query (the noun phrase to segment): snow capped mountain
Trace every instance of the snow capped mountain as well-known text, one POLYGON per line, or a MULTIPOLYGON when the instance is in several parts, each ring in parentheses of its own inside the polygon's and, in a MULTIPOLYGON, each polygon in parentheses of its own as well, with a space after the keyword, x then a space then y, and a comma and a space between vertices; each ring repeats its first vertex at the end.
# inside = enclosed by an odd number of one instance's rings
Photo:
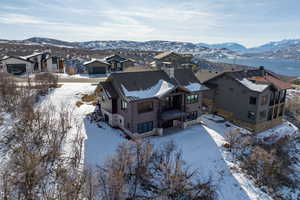
POLYGON ((24 40, 0 40, 0 44, 9 43, 31 45, 47 45, 68 48, 75 48, 93 50, 126 50, 149 51, 172 51, 180 53, 191 53, 199 58, 210 59, 229 58, 246 57, 250 57, 282 59, 300 60, 300 39, 284 40, 277 42, 272 42, 256 47, 247 49, 245 46, 237 43, 223 43, 217 44, 195 43, 188 42, 166 41, 157 40, 141 42, 135 41, 117 40, 97 41, 75 42, 70 42, 48 38, 35 37, 24 40))
POLYGON ((227 43, 213 44, 197 43, 200 45, 211 48, 226 48, 233 51, 240 52, 244 52, 248 49, 246 47, 240 44, 236 43, 227 43))
POLYGON ((250 53, 257 53, 270 52, 274 52, 283 48, 285 48, 289 46, 300 44, 300 39, 293 39, 291 40, 284 40, 276 42, 270 42, 266 44, 256 47, 248 49, 247 52, 250 53))
POLYGON ((100 41, 74 42, 70 42, 47 38, 34 37, 24 40, 18 41, 14 41, 14 44, 18 42, 23 44, 42 45, 48 45, 61 47, 74 48, 80 48, 94 50, 114 50, 116 49, 146 51, 172 51, 180 53, 187 53, 197 55, 202 58, 208 58, 212 59, 223 58, 229 58, 237 55, 235 52, 229 49, 225 48, 217 48, 207 47, 203 45, 187 42, 165 41, 157 40, 141 42, 133 41, 118 40, 114 41, 112 40, 104 41, 100 41))

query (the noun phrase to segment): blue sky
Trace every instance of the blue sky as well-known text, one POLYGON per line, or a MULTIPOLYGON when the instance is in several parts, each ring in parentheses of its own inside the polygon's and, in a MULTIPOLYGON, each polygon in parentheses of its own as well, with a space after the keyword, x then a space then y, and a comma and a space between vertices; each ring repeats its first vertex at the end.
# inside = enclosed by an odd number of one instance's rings
POLYGON ((47 37, 71 41, 106 40, 133 40, 137 41, 154 40, 164 40, 213 43, 232 42, 238 42, 249 47, 256 46, 271 41, 300 38, 300 0, 294 0, 172 0, 46 0, 1 0, 0 11, 0 39, 24 39, 35 36, 40 37, 47 37))

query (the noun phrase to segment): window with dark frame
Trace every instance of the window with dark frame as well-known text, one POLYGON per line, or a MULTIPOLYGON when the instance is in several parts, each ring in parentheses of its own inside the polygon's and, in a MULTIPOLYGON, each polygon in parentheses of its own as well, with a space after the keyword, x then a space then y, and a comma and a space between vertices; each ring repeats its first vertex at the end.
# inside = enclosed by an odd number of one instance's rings
POLYGON ((140 123, 137 125, 137 132, 141 134, 144 133, 149 132, 153 130, 153 121, 150 122, 140 123))
POLYGON ((257 98, 255 97, 250 96, 249 100, 249 104, 254 105, 256 105, 257 98))
POLYGON ((273 119, 276 119, 277 118, 278 110, 278 106, 277 106, 274 108, 273 119))
POLYGON ((284 109, 284 105, 281 105, 279 109, 279 116, 283 116, 284 109))
POLYGON ((268 121, 272 120, 273 113, 273 109, 271 107, 268 112, 268 121))
POLYGON ((191 94, 193 95, 188 95, 186 98, 187 104, 191 104, 199 102, 198 101, 198 94, 191 94))
POLYGON ((153 111, 153 102, 147 101, 148 102, 144 102, 138 103, 138 113, 144 113, 153 111))
POLYGON ((261 101, 261 105, 266 105, 268 102, 268 95, 264 95, 266 96, 262 96, 261 101))
POLYGON ((186 120, 184 121, 189 121, 196 120, 198 116, 198 112, 196 111, 195 111, 188 113, 188 115, 186 116, 186 120))
POLYGON ((122 100, 121 103, 121 110, 126 110, 128 107, 128 103, 127 102, 122 100))
POLYGON ((254 120, 256 116, 255 112, 251 111, 248 111, 248 117, 249 119, 253 119, 254 120))

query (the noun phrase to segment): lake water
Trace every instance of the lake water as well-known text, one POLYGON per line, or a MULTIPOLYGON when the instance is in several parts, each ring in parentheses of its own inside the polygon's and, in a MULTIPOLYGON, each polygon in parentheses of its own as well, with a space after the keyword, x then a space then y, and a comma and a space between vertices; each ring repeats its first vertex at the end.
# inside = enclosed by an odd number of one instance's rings
POLYGON ((248 58, 245 58, 241 59, 222 59, 214 60, 212 61, 218 62, 222 62, 234 64, 238 64, 252 66, 254 67, 263 66, 267 69, 268 69, 276 73, 288 76, 291 76, 300 77, 300 61, 281 60, 273 59, 266 59, 248 58))

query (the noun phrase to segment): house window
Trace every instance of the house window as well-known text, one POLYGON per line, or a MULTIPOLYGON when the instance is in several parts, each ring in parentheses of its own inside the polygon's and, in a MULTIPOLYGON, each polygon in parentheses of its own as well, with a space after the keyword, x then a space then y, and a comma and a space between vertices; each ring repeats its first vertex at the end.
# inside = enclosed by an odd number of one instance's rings
POLYGON ((128 103, 127 102, 122 100, 121 103, 121 110, 126 110, 128 107, 128 103))
POLYGON ((256 105, 256 102, 257 98, 255 97, 250 96, 249 100, 249 104, 254 105, 256 105))
POLYGON ((261 120, 266 118, 267 112, 268 111, 262 111, 259 113, 259 117, 261 120))
POLYGON ((266 96, 262 96, 261 101, 261 105, 266 105, 268 101, 268 95, 264 95, 266 96))
POLYGON ((255 112, 251 111, 248 111, 248 117, 249 119, 253 119, 254 120, 256 115, 255 112))
POLYGON ((286 90, 285 90, 281 92, 281 96, 280 101, 281 103, 285 101, 286 95, 286 90))
POLYGON ((274 108, 273 119, 277 118, 278 110, 278 106, 277 106, 274 108))
POLYGON ((199 102, 198 101, 198 95, 196 94, 192 94, 194 95, 188 95, 187 98, 187 104, 191 104, 199 102))
POLYGON ((149 112, 153 110, 153 102, 151 102, 147 101, 149 102, 144 102, 138 103, 138 113, 142 113, 149 112))
POLYGON ((273 110, 271 107, 268 112, 268 121, 272 120, 273 110))
POLYGON ((188 115, 186 117, 186 121, 190 121, 195 120, 197 119, 198 115, 197 111, 195 111, 188 113, 188 115))
POLYGON ((138 133, 141 133, 139 134, 149 132, 153 130, 153 122, 151 121, 152 122, 141 123, 137 125, 137 129, 138 133))
POLYGON ((284 106, 285 105, 281 105, 279 111, 279 116, 283 116, 284 106))
POLYGON ((101 100, 102 98, 102 102, 105 102, 105 98, 103 94, 101 100))

